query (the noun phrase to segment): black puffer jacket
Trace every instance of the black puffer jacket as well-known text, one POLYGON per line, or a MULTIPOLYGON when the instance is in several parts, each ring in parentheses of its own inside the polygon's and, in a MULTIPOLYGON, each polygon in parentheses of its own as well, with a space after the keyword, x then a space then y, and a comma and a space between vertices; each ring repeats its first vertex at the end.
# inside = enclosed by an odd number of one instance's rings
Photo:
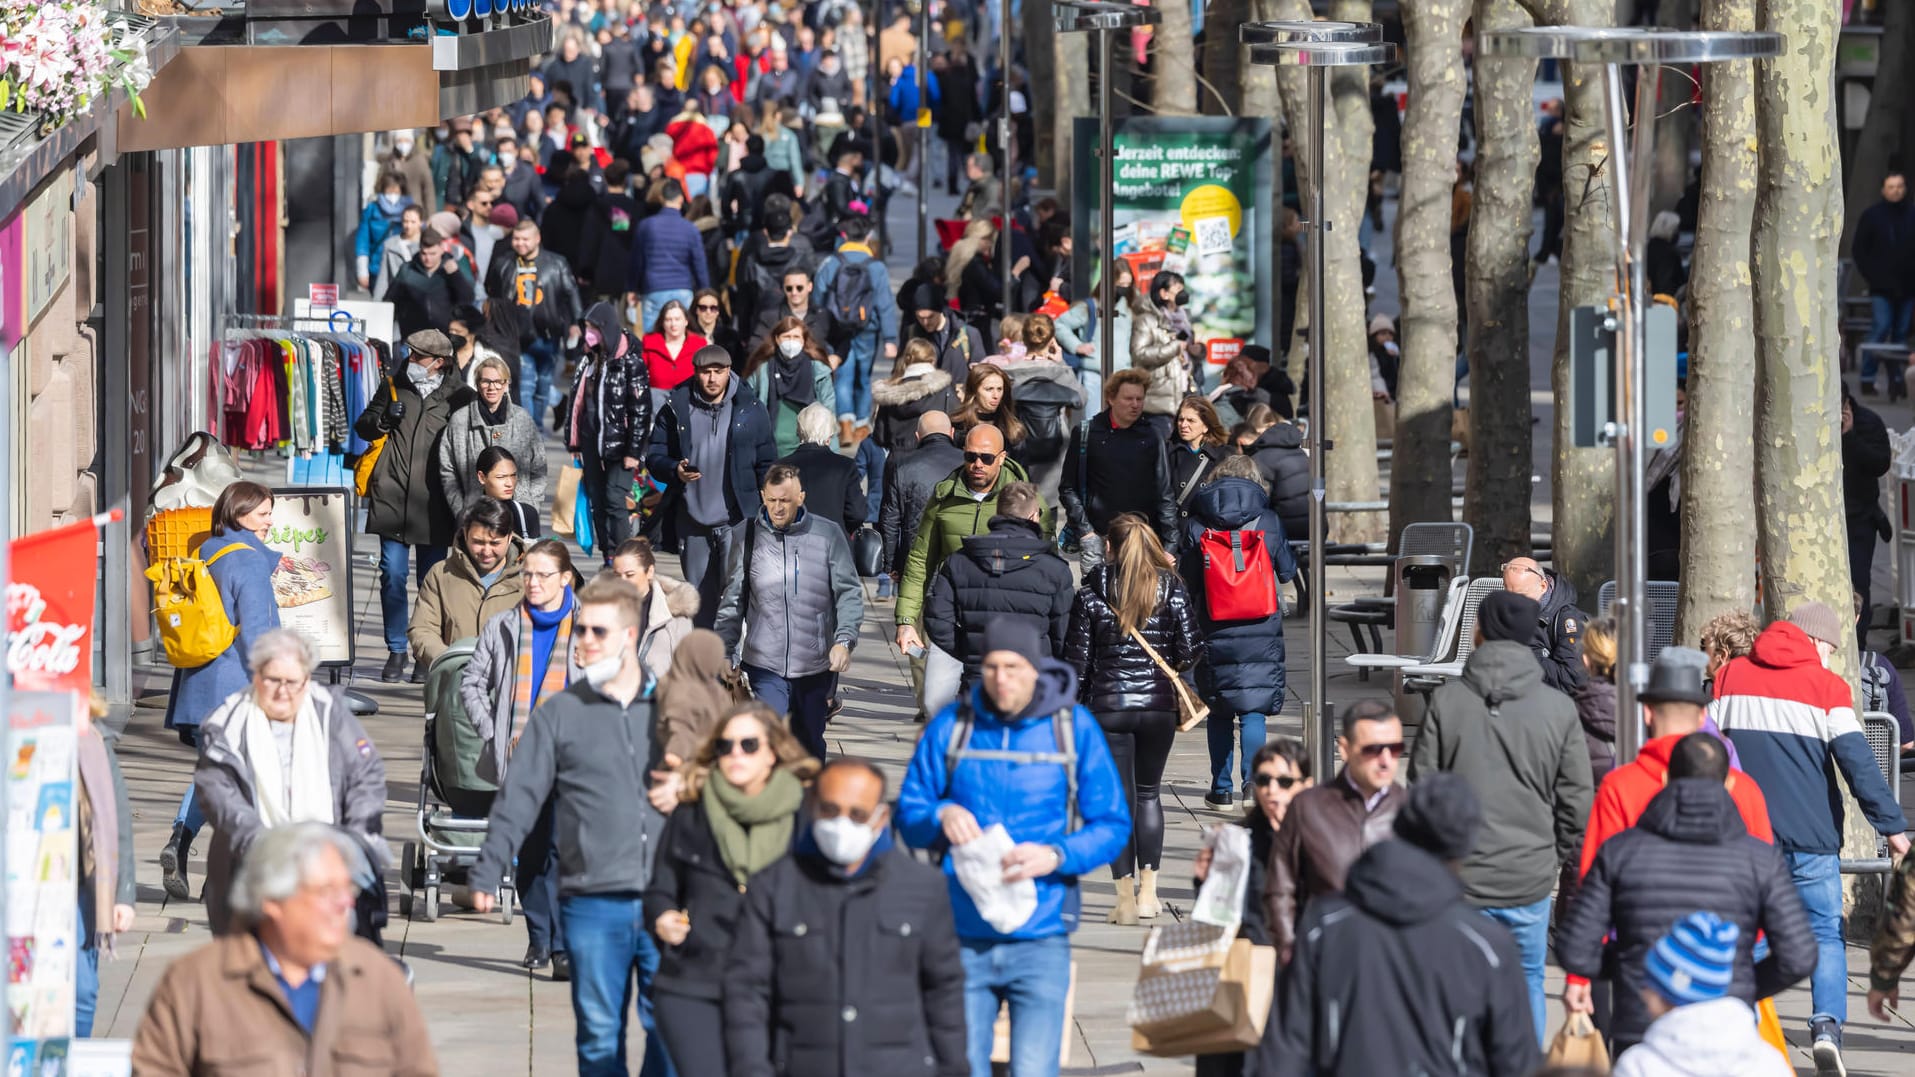
POLYGON ((722 996, 724 967, 746 899, 746 891, 738 885, 723 860, 702 803, 684 803, 667 818, 649 884, 643 895, 647 930, 656 933, 655 920, 667 910, 686 910, 692 929, 683 943, 674 947, 659 940, 660 964, 654 980, 654 989, 717 1002, 722 996))
POLYGON ((960 550, 944 560, 927 597, 923 620, 932 643, 963 662, 966 678, 975 678, 981 665, 983 633, 987 624, 1005 615, 1031 621, 1051 646, 1052 656, 1062 658, 1072 609, 1074 582, 1070 568, 1036 522, 1001 515, 991 518, 988 533, 964 539, 960 550))
POLYGON ((564 436, 568 452, 592 454, 598 460, 616 463, 626 458, 643 460, 652 428, 652 408, 649 375, 639 342, 621 328, 611 305, 600 301, 589 310, 584 319, 599 330, 604 344, 586 353, 567 406, 564 436), (569 416, 577 410, 577 436, 573 437, 569 416), (624 355, 614 354, 622 343, 624 355))
POLYGON ((1748 835, 1731 794, 1711 779, 1691 778, 1675 780, 1652 800, 1634 826, 1604 841, 1557 936, 1557 951, 1564 971, 1593 978, 1604 971, 1604 937, 1614 931, 1611 957, 1620 977, 1610 1033, 1621 1042, 1640 1041, 1651 1019, 1637 994, 1644 983, 1643 958, 1678 919, 1704 909, 1736 924, 1741 930, 1730 993, 1748 1003, 1774 994, 1807 976, 1817 964, 1817 945, 1784 858, 1774 847, 1748 835), (1766 934, 1771 953, 1759 963, 1751 959, 1758 929, 1766 934))
MULTIPOLYGON (((1117 568, 1109 563, 1094 568, 1076 595, 1070 617, 1065 658, 1079 674, 1079 700, 1096 714, 1128 710, 1175 712, 1178 704, 1172 685, 1157 665, 1121 626, 1110 597, 1117 568)), ((1139 632, 1163 660, 1180 672, 1191 668, 1202 656, 1204 647, 1188 591, 1179 577, 1166 570, 1159 573, 1156 608, 1139 632)))
POLYGON ((951 376, 935 366, 918 365, 907 369, 908 376, 900 379, 875 382, 871 388, 875 410, 872 426, 872 441, 887 452, 909 451, 916 443, 917 424, 924 414, 933 411, 943 412, 947 417, 957 412, 959 404, 951 376))
POLYGON ((884 564, 891 572, 903 574, 905 560, 917 533, 925 509, 938 483, 949 477, 963 462, 963 452, 948 434, 936 434, 919 441, 916 448, 894 456, 886 470, 880 510, 880 531, 883 542, 884 564))
POLYGON ((1603 780, 1616 766, 1616 687, 1612 680, 1591 676, 1573 696, 1589 754, 1594 785, 1599 789, 1603 780))
POLYGON ((1208 615, 1208 600, 1203 588, 1205 564, 1200 541, 1205 530, 1261 530, 1276 579, 1281 583, 1295 578, 1298 568, 1281 523, 1272 513, 1257 483, 1244 479, 1225 477, 1202 486, 1190 500, 1179 566, 1194 601, 1206 644, 1204 665, 1196 681, 1206 701, 1227 703, 1236 713, 1274 714, 1283 707, 1286 685, 1286 656, 1281 607, 1272 617, 1212 623, 1208 615))
POLYGON ((1294 541, 1305 541, 1309 536, 1310 469, 1308 456, 1302 449, 1302 430, 1291 423, 1278 423, 1266 430, 1245 452, 1252 457, 1270 488, 1269 503, 1282 521, 1287 537, 1294 541))

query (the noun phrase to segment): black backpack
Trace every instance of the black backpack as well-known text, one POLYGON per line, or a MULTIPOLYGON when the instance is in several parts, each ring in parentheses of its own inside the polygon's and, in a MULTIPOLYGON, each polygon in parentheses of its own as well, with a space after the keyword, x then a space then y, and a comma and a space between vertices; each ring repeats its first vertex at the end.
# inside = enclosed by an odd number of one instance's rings
POLYGON ((833 278, 824 300, 826 310, 838 325, 848 330, 852 328, 862 329, 868 325, 874 311, 874 292, 867 262, 854 262, 840 255, 835 255, 840 270, 833 278))

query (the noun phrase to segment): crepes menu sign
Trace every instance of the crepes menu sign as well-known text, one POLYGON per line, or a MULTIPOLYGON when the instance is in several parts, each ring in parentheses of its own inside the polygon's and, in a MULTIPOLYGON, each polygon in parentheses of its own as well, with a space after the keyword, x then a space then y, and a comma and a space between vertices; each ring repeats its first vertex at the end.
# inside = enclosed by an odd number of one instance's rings
POLYGON ((352 608, 349 491, 342 487, 295 487, 274 489, 274 516, 266 545, 281 556, 271 578, 282 626, 300 631, 313 643, 321 664, 352 664, 354 639, 352 608))

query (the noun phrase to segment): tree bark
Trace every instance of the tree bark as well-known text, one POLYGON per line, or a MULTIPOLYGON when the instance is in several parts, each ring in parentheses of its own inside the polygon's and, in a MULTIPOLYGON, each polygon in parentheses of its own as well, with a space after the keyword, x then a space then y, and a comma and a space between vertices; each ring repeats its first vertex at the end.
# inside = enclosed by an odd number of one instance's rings
POLYGON ((1153 27, 1150 43, 1151 63, 1151 110, 1156 115, 1187 115, 1196 113, 1198 100, 1192 16, 1188 0, 1158 0, 1152 5, 1160 14, 1161 22, 1153 27))
MULTIPOLYGON (((1080 116, 1094 116, 1091 92, 1091 58, 1095 34, 1088 33, 1052 33, 1050 55, 1054 57, 1054 70, 1049 76, 1054 88, 1054 99, 1051 105, 1050 145, 1048 152, 1054 166, 1049 186, 1057 190, 1060 200, 1069 206, 1070 163, 1073 159, 1074 145, 1073 120, 1080 116)), ((1041 145, 1037 151, 1041 160, 1046 153, 1046 148, 1041 145)))
MULTIPOLYGON (((1531 485, 1532 449, 1529 346, 1528 272, 1534 176, 1540 153, 1532 101, 1535 63, 1521 60, 1488 60, 1479 56, 1474 65, 1477 148, 1466 263, 1466 293, 1469 312, 1470 442, 1463 517, 1474 529, 1473 575, 1488 575, 1507 558, 1531 554, 1531 485)), ((1513 0, 1475 0, 1474 24, 1477 31, 1531 26, 1532 18, 1513 0)), ((1411 180, 1406 158, 1405 191, 1411 180)))
MULTIPOLYGON (((1569 318, 1572 307, 1606 303, 1615 290, 1612 208, 1606 172, 1610 159, 1604 127, 1604 108, 1599 65, 1564 64, 1565 131, 1563 153, 1564 215, 1558 317, 1552 376, 1555 400, 1569 398, 1569 318)), ((1584 596, 1594 596, 1601 583, 1613 577, 1613 504, 1615 496, 1614 453, 1607 449, 1576 449, 1571 441, 1570 409, 1558 407, 1555 413, 1552 498, 1553 567, 1584 596)), ((1539 24, 1596 27, 1614 24, 1614 0, 1521 0, 1539 24)), ((1472 366, 1472 402, 1476 393, 1472 366)))
POLYGON ((1021 9, 1018 46, 1024 56, 1031 121, 1039 135, 1035 140, 1033 164, 1038 172, 1038 187, 1055 188, 1060 163, 1067 165, 1069 157, 1057 157, 1057 150, 1067 148, 1042 135, 1046 132, 1055 132, 1059 125, 1059 92, 1070 76, 1061 75, 1062 68, 1053 64, 1047 71, 1042 60, 1051 54, 1059 38, 1070 35, 1059 35, 1054 32, 1049 6, 1044 4, 1028 4, 1021 9))
MULTIPOLYGON (((1710 64, 1703 69, 1701 197, 1689 289, 1690 349, 1681 472, 1681 596, 1674 638, 1695 641, 1708 620, 1721 613, 1754 607, 1755 535, 1747 523, 1755 463, 1748 449, 1754 438, 1755 361, 1751 345, 1755 328, 1750 260, 1757 176, 1754 68, 1750 61, 1710 64)), ((1756 0, 1705 0, 1701 23, 1706 30, 1754 31, 1756 0)))
MULTIPOLYGON (((1654 183, 1651 198, 1651 220, 1657 212, 1675 209, 1688 184, 1690 173, 1690 160, 1698 135, 1697 112, 1690 106, 1696 86, 1691 72, 1707 70, 1707 64, 1696 68, 1670 67, 1662 69, 1657 105, 1654 183)), ((1697 26, 1697 0, 1661 0, 1656 24, 1669 29, 1688 30, 1697 26)))
POLYGON ((1244 76, 1249 65, 1246 50, 1237 39, 1237 26, 1248 20, 1253 0, 1214 0, 1207 7, 1205 22, 1205 41, 1202 54, 1201 74, 1209 89, 1199 88, 1198 97, 1201 112, 1214 115, 1246 115, 1244 108, 1244 76))
MULTIPOLYGON (((1880 186, 1892 160, 1901 160, 1905 169, 1915 142, 1907 141, 1915 135, 1915 108, 1910 107, 1910 98, 1915 92, 1910 65, 1915 65, 1915 5, 1903 2, 1889 4, 1885 14, 1879 61, 1867 112, 1848 173, 1847 203, 1862 208, 1880 200, 1880 186)), ((1853 239, 1852 220, 1842 236, 1842 250, 1847 251, 1853 239)))
MULTIPOLYGON (((1757 66, 1755 108, 1759 159, 1753 246, 1754 313, 1757 377, 1755 402, 1757 520, 1766 613, 1777 619, 1809 600, 1846 612, 1852 594, 1847 562, 1839 423, 1839 317, 1835 276, 1843 207, 1832 85, 1839 12, 1821 0, 1758 0, 1759 28, 1786 33, 1785 54, 1757 66)), ((1844 855, 1872 855, 1877 839, 1844 784, 1844 855)), ((1879 906, 1880 881, 1849 877, 1858 931, 1879 906)), ((1854 685, 1858 668, 1854 639, 1847 635, 1830 665, 1854 685)))
POLYGON ((1392 543, 1408 523, 1452 520, 1449 442, 1458 317, 1449 244, 1456 138, 1465 93, 1459 36, 1468 11, 1465 0, 1406 0, 1400 9, 1405 32, 1409 96, 1402 137, 1403 178, 1395 230, 1396 264, 1402 308, 1398 334, 1402 352, 1398 375, 1390 494, 1392 543))
MULTIPOLYGON (((1325 308, 1324 416, 1312 416, 1335 446, 1325 457, 1327 501, 1374 501, 1380 496, 1379 473, 1375 456, 1376 432, 1369 380, 1363 294, 1357 242, 1358 226, 1364 207, 1372 123, 1368 110, 1366 68, 1351 68, 1357 75, 1360 119, 1344 107, 1349 94, 1339 94, 1333 80, 1329 120, 1332 126, 1325 150, 1326 211, 1332 227, 1326 245, 1325 308), (1357 123, 1363 128, 1359 139, 1346 129, 1357 123), (1361 144, 1361 154, 1354 159, 1346 147, 1361 144)), ((1308 147, 1314 133, 1308 107, 1307 75, 1302 67, 1279 68, 1278 81, 1291 130, 1307 137, 1296 140, 1299 181, 1308 207, 1317 177, 1311 174, 1308 147)), ((1362 542, 1381 538, 1386 521, 1371 512, 1332 516, 1331 532, 1335 541, 1362 542)), ((1280 0, 1275 18, 1310 19, 1310 5, 1302 0, 1280 0)), ((1370 4, 1344 2, 1334 8, 1335 17, 1344 18, 1360 9, 1366 19, 1370 4)), ((1299 291, 1299 328, 1307 318, 1308 271, 1299 291)))

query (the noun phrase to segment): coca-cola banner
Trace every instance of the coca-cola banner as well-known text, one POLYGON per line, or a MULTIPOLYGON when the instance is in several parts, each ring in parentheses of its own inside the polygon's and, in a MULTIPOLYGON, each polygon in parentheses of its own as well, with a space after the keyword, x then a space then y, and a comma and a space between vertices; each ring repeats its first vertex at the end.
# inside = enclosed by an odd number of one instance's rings
POLYGON ((18 538, 11 545, 10 577, 6 590, 8 637, 7 658, 16 688, 23 690, 70 691, 86 696, 92 685, 91 669, 97 530, 94 519, 18 538))

